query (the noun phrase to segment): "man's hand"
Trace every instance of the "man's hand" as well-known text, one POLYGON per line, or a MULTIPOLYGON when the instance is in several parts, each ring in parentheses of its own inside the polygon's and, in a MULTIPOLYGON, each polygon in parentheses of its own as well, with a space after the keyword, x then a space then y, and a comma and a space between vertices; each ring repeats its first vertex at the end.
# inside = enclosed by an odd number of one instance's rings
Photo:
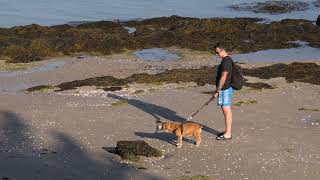
POLYGON ((214 98, 217 98, 219 94, 218 92, 215 92, 213 95, 214 98))
POLYGON ((217 98, 217 97, 219 93, 216 91, 213 93, 213 97, 216 98, 217 98))

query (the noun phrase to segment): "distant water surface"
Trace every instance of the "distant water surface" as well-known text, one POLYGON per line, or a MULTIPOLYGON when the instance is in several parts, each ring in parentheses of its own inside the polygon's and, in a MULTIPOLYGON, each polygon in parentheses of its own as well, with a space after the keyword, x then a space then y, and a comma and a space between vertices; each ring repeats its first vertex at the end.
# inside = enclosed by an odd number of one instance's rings
POLYGON ((160 48, 151 48, 149 49, 142 49, 144 50, 134 52, 133 54, 137 57, 144 60, 149 61, 167 61, 178 60, 180 57, 176 54, 172 53, 167 50, 160 48))
POLYGON ((306 11, 288 13, 276 15, 262 14, 258 14, 251 12, 237 11, 227 8, 228 6, 241 3, 260 2, 264 2, 264 0, 193 0, 89 0, 6 0, 0 0, 0 27, 10 27, 20 25, 25 25, 34 23, 44 25, 53 25, 62 24, 74 21, 87 21, 110 20, 116 20, 114 19, 124 20, 176 15, 182 16, 203 18, 206 17, 256 17, 265 18, 271 20, 279 20, 287 18, 306 19, 314 21, 320 13, 320 9, 312 5, 313 0, 305 0, 302 2, 308 2, 311 9, 306 11))
POLYGON ((253 53, 237 54, 233 55, 233 59, 236 61, 247 63, 266 62, 282 62, 303 61, 320 61, 320 48, 315 48, 308 46, 308 42, 298 41, 288 42, 290 43, 294 43, 300 45, 300 46, 296 48, 280 49, 271 49, 254 52, 253 53))

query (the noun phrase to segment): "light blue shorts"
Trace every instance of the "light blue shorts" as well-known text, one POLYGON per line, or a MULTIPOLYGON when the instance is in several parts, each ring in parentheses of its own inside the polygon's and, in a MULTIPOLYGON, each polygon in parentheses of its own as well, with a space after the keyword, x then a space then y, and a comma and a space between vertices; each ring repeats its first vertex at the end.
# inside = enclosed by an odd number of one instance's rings
POLYGON ((232 87, 228 88, 230 89, 222 90, 220 90, 217 101, 217 105, 220 106, 224 107, 225 106, 231 106, 232 102, 232 98, 233 92, 234 91, 232 87))

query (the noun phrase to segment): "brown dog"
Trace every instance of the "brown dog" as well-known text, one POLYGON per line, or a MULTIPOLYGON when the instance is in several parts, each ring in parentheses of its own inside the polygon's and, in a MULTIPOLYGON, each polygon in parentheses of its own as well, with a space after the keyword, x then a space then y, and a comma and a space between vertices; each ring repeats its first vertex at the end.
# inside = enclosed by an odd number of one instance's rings
POLYGON ((202 129, 201 129, 203 126, 193 122, 180 123, 164 122, 160 122, 158 125, 158 130, 162 130, 173 133, 174 134, 178 137, 178 141, 177 146, 179 149, 182 145, 182 140, 183 136, 194 136, 196 140, 196 146, 199 146, 201 141, 201 133, 202 129))

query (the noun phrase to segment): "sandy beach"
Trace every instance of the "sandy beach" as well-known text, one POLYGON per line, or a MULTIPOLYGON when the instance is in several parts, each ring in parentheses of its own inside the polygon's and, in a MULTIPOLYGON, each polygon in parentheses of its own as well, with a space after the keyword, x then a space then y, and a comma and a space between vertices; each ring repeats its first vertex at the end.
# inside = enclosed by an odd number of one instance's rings
MULTIPOLYGON (((218 62, 213 60, 210 54, 180 48, 184 55, 180 61, 150 62, 138 59, 129 54, 102 56, 63 57, 32 63, 32 68, 39 67, 52 62, 63 61, 63 65, 44 71, 21 70, 16 75, 3 75, 0 79, 0 178, 13 180, 28 179, 173 179, 184 177, 204 176, 215 179, 320 179, 320 145, 319 140, 320 130, 320 86, 312 84, 299 82, 287 83, 284 78, 260 79, 252 77, 245 77, 251 82, 264 82, 271 85, 276 89, 253 90, 247 87, 235 93, 233 102, 240 104, 233 107, 233 139, 226 141, 215 141, 216 134, 224 129, 224 122, 222 112, 215 102, 212 102, 193 118, 193 121, 204 125, 201 145, 196 147, 192 138, 186 138, 181 149, 177 149, 173 142, 177 140, 174 135, 156 130, 156 120, 182 122, 207 101, 211 96, 204 93, 215 89, 213 85, 198 86, 194 83, 131 84, 120 91, 110 92, 94 87, 85 87, 59 92, 48 91, 28 93, 22 89, 40 85, 57 85, 61 83, 108 75, 119 78, 124 78, 136 73, 147 73, 154 74, 171 69, 195 69, 205 66, 215 66, 218 62), (107 152, 103 147, 115 147, 117 142, 123 140, 144 140, 150 145, 164 152, 164 156, 160 158, 144 158, 139 162, 128 162, 121 159, 118 155, 107 152), (120 99, 125 99, 127 103, 117 104, 120 99)), ((269 64, 263 63, 241 64, 245 67, 261 67, 269 64)))

